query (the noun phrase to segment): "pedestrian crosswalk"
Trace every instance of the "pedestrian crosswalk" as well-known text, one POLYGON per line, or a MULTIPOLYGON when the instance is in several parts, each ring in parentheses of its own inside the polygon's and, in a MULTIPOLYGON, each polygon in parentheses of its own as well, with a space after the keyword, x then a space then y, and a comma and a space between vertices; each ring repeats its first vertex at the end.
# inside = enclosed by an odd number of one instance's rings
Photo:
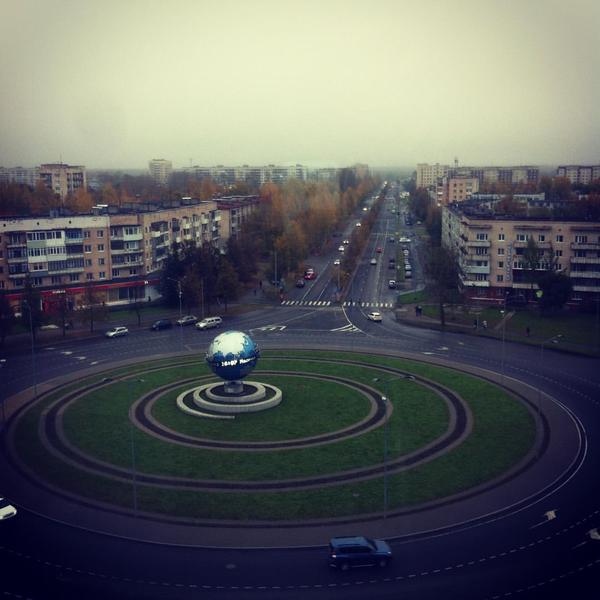
MULTIPOLYGON (((389 302, 370 302, 346 301, 342 303, 343 307, 375 308, 393 308, 393 303, 389 302)), ((281 306, 300 306, 325 307, 333 305, 331 301, 316 301, 294 300, 285 300, 281 302, 281 306)))

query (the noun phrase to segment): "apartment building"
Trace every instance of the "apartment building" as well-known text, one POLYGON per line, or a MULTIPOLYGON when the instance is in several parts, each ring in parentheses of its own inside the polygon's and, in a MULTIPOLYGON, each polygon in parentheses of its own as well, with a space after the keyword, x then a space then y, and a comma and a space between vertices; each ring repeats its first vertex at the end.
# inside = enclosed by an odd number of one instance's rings
POLYGON ((474 204, 464 203, 446 206, 442 210, 442 244, 456 251, 458 257, 461 283, 468 297, 502 301, 508 292, 531 289, 523 254, 530 237, 544 253, 536 269, 541 271, 553 269, 570 276, 573 286, 573 300, 582 301, 597 297, 600 292, 600 223, 555 221, 530 218, 514 218, 494 214, 474 204))
POLYGON ((416 188, 429 188, 437 185, 438 179, 440 179, 447 176, 450 166, 437 163, 433 165, 429 165, 428 163, 417 164, 416 174, 417 172, 416 181, 416 188))
POLYGON ((539 167, 535 166, 493 166, 475 167, 464 166, 450 168, 448 173, 449 177, 470 177, 479 179, 480 187, 486 184, 492 183, 517 184, 528 184, 537 185, 539 178, 539 167))
POLYGON ((63 200, 65 199, 68 194, 76 192, 80 188, 86 189, 86 171, 84 166, 75 166, 62 163, 51 163, 47 164, 42 164, 39 168, 39 177, 45 184, 45 185, 63 200))
POLYGON ((439 202, 444 205, 456 202, 461 202, 466 200, 479 191, 479 179, 472 177, 442 177, 436 186, 436 197, 439 202))
POLYGON ((186 199, 178 205, 139 207, 103 214, 50 218, 0 219, 0 293, 4 293, 11 303, 18 309, 23 291, 25 277, 28 273, 33 285, 40 289, 44 309, 50 310, 59 294, 68 294, 72 306, 77 306, 86 290, 86 284, 92 286, 106 304, 127 303, 132 298, 158 297, 159 273, 173 245, 193 241, 198 244, 211 243, 222 249, 227 241, 228 231, 221 233, 221 211, 215 202, 186 199))
POLYGON ((69 193, 73 193, 80 188, 86 189, 87 184, 86 179, 86 170, 84 166, 77 166, 60 163, 50 163, 35 167, 28 168, 18 167, 7 168, 0 167, 0 182, 15 183, 35 187, 38 181, 43 181, 47 188, 64 200, 69 193))
POLYGON ((595 180, 600 180, 600 165, 563 165, 558 167, 556 173, 557 177, 563 177, 568 179, 573 184, 579 184, 586 185, 595 180))
POLYGON ((158 183, 162 185, 166 185, 169 181, 170 176, 172 172, 172 162, 164 159, 153 159, 149 161, 149 169, 151 177, 158 183))
POLYGON ((221 231, 227 239, 236 238, 239 234, 243 224, 256 209, 259 203, 259 197, 255 195, 250 196, 232 196, 217 198, 213 201, 215 201, 222 217, 221 226, 221 231))
POLYGON ((282 183, 290 179, 306 180, 308 176, 308 172, 307 168, 299 164, 288 166, 271 165, 255 166, 244 165, 240 166, 229 166, 219 165, 211 167, 195 166, 183 169, 184 172, 188 173, 198 179, 209 177, 218 184, 223 185, 232 185, 237 181, 245 182, 254 187, 259 187, 267 182, 282 183))

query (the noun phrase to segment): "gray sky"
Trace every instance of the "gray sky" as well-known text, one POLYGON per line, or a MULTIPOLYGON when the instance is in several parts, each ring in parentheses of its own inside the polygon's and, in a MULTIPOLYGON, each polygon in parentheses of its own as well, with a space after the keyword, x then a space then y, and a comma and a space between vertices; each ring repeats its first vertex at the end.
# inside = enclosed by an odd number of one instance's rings
POLYGON ((360 161, 375 165, 411 165, 417 162, 451 162, 456 155, 462 164, 541 164, 600 161, 600 2, 596 0, 306 0, 84 1, 4 0, 0 29, 0 166, 27 166, 58 160, 90 167, 143 168, 152 157, 171 159, 174 166, 226 164, 301 163, 309 165, 342 165, 360 161))

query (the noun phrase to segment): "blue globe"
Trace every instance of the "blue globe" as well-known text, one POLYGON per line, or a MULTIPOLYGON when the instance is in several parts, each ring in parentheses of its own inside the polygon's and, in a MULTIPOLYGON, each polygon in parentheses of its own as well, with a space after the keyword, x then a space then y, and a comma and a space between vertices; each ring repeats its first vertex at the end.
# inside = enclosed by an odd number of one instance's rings
POLYGON ((219 377, 228 381, 240 380, 250 374, 255 367, 259 357, 259 350, 257 345, 247 334, 237 331, 227 331, 215 337, 210 345, 206 355, 206 361, 213 372, 219 377))

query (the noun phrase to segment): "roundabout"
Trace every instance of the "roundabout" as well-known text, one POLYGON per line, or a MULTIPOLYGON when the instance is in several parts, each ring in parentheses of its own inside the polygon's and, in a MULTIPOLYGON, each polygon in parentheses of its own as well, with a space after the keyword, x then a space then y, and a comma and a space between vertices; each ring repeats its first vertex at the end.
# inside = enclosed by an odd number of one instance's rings
POLYGON ((133 363, 58 383, 32 402, 24 403, 11 423, 8 437, 11 477, 28 482, 29 495, 21 503, 42 514, 103 533, 155 542, 228 547, 277 547, 285 531, 294 531, 294 545, 317 545, 350 527, 389 538, 416 538, 470 526, 528 506, 570 477, 581 457, 581 431, 569 412, 549 399, 535 401, 527 387, 476 369, 458 369, 409 356, 290 349, 265 353, 253 374, 269 398, 279 400, 267 411, 235 414, 235 419, 196 418, 181 409, 208 411, 197 390, 216 384, 208 368, 189 356, 133 363))

